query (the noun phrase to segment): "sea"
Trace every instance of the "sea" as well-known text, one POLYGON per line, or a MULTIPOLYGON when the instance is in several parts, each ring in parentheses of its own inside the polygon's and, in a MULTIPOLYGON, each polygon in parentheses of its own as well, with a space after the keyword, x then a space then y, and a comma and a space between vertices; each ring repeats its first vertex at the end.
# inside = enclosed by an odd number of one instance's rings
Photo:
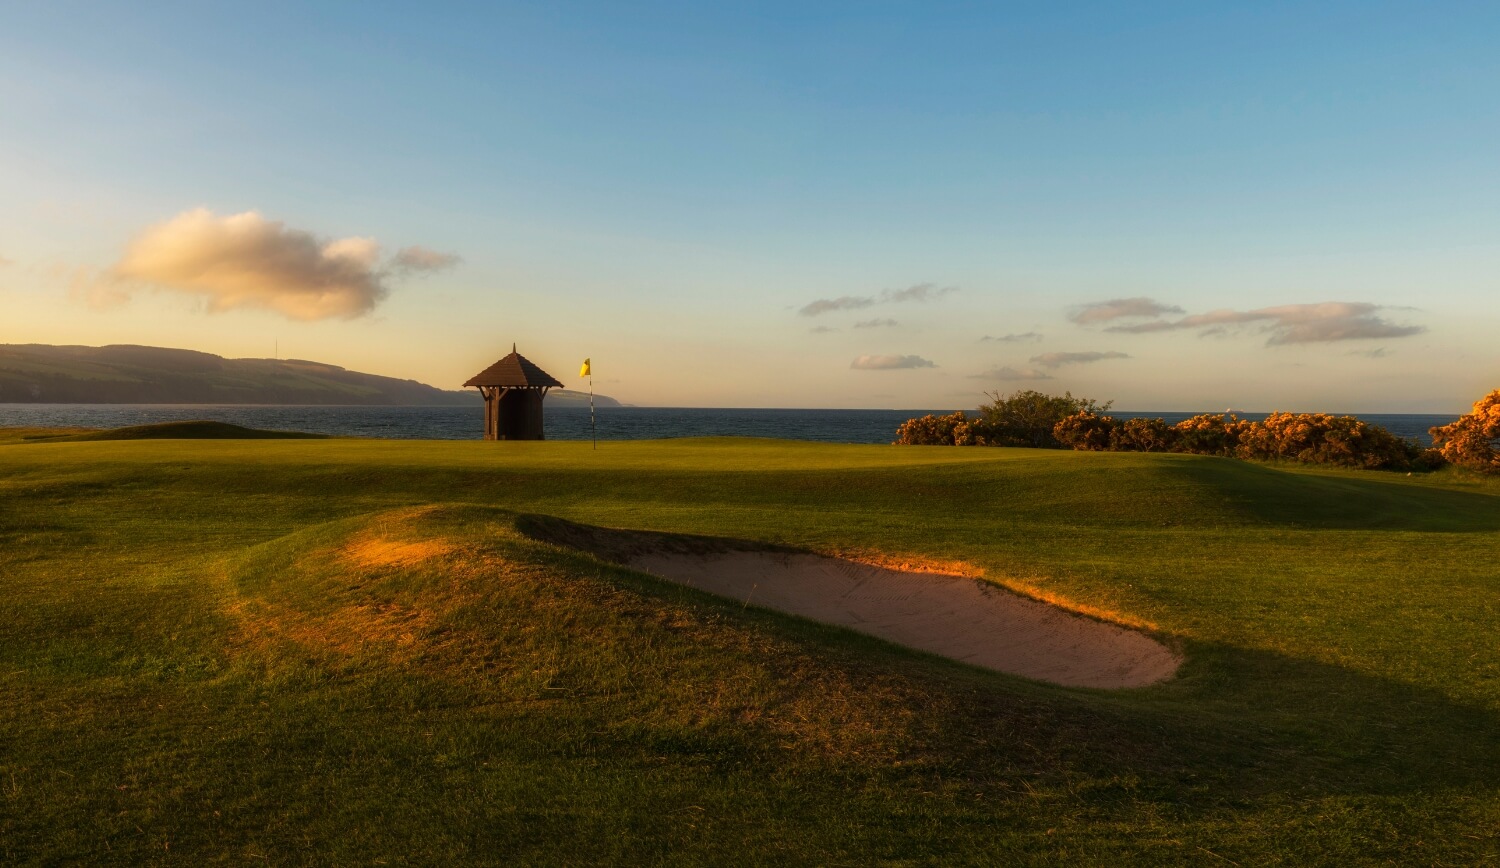
MULTIPOLYGON (((343 436, 394 439, 473 440, 483 438, 483 406, 317 406, 59 404, 0 404, 0 427, 39 426, 72 426, 110 428, 172 421, 213 420, 257 429, 290 430, 343 436)), ((948 414, 951 410, 679 408, 655 407, 597 407, 592 424, 588 407, 548 407, 544 415, 545 437, 556 440, 628 440, 718 436, 734 436, 861 444, 891 444, 897 428, 908 419, 928 414, 948 414)), ((1360 418, 1424 445, 1431 444, 1428 428, 1453 422, 1457 415, 1401 414, 1358 414, 1360 418)), ((1183 412, 1110 411, 1116 418, 1159 417, 1172 424, 1196 414, 1183 412)), ((1242 419, 1263 420, 1265 413, 1236 412, 1242 419)))

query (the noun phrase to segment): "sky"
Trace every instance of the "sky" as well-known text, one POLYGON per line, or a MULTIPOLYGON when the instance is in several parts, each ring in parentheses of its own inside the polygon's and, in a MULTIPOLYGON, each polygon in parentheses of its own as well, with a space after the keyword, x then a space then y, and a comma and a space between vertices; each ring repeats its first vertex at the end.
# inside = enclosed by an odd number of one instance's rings
POLYGON ((0 3, 0 343, 151 344, 242 357, 304 358, 455 389, 514 345, 572 388, 583 357, 592 357, 596 391, 639 406, 964 408, 1018 388, 1086 395, 1122 409, 1458 413, 1500 383, 1500 9, 1495 3, 426 3, 49 3, 0 3))

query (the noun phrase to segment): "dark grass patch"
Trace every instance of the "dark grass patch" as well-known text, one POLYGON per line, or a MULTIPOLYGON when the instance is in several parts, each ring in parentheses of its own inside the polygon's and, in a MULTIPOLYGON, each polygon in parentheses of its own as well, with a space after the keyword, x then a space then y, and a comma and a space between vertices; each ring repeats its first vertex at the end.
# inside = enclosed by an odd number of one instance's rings
POLYGON ((216 421, 199 420, 167 422, 102 430, 85 430, 81 433, 54 433, 46 432, 21 435, 20 439, 26 442, 60 442, 115 441, 170 439, 219 440, 304 439, 328 439, 328 435, 302 432, 260 430, 216 421))

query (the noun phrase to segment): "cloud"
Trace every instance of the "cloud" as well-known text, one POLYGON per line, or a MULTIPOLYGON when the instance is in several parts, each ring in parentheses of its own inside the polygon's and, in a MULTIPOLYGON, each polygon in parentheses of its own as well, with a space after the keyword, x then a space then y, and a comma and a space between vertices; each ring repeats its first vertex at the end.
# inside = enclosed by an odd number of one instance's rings
POLYGON ((1043 334, 1034 332, 1008 334, 1003 336, 991 336, 987 335, 981 338, 979 342, 1002 342, 1013 343, 1035 341, 1039 341, 1043 339, 1043 334))
POLYGON ((923 303, 957 291, 957 286, 938 287, 931 283, 923 283, 900 290, 886 290, 881 297, 882 301, 893 302, 897 303, 911 301, 923 303))
POLYGON ((852 327, 858 329, 867 328, 894 327, 899 325, 898 321, 888 318, 883 319, 874 319, 857 322, 852 327))
POLYGON ((14 264, 14 260, 8 258, 0 254, 0 267, 8 266, 14 264))
POLYGON ((835 299, 820 299, 810 303, 800 309, 799 313, 804 316, 814 316, 833 311, 868 307, 876 303, 874 298, 866 297, 843 296, 835 299))
POLYGON ((1223 309, 1186 317, 1173 321, 1160 320, 1152 322, 1110 327, 1105 331, 1135 334, 1197 328, 1202 335, 1220 333, 1231 327, 1259 324, 1261 333, 1268 334, 1267 345, 1334 342, 1348 340, 1398 338, 1426 332, 1426 326, 1395 324, 1376 314, 1383 307, 1370 303, 1327 302, 1323 303, 1287 305, 1244 311, 1223 309))
POLYGON ((886 370, 925 368, 937 367, 933 362, 916 355, 861 355, 852 362, 850 368, 858 370, 886 370))
POLYGON ((420 246, 409 246, 399 250, 391 260, 391 271, 402 273, 417 273, 438 271, 455 266, 463 260, 457 254, 434 251, 420 246))
POLYGON ((940 287, 931 283, 924 283, 897 290, 886 290, 878 296, 842 296, 837 298, 816 300, 802 307, 798 312, 804 316, 815 316, 834 311, 860 309, 883 303, 926 302, 957 291, 957 286, 940 287))
POLYGON ((1182 308, 1163 304, 1146 297, 1135 297, 1109 300, 1081 306, 1068 315, 1068 319, 1079 324, 1089 324, 1125 318, 1144 317, 1158 317, 1168 314, 1179 314, 1184 312, 1182 308))
POLYGON ((1009 366, 1004 366, 974 375, 970 375, 971 379, 1025 380, 1041 380, 1054 379, 1051 375, 1045 372, 1029 367, 1019 369, 1009 366))
POLYGON ((837 328, 824 325, 819 325, 808 330, 812 333, 826 333, 838 331, 837 328))
POLYGON ((184 212, 145 231, 132 242, 124 256, 101 277, 95 294, 127 295, 132 287, 143 285, 202 296, 212 312, 254 307, 272 310, 297 320, 358 317, 369 313, 388 295, 388 278, 452 266, 459 258, 418 247, 403 248, 385 268, 380 265, 380 247, 374 239, 359 237, 326 240, 250 211, 221 217, 202 208, 184 212))
POLYGON ((1384 358, 1391 355, 1390 351, 1383 347, 1370 350, 1352 350, 1345 354, 1349 355, 1358 356, 1374 359, 1384 358))
POLYGON ((1111 359, 1118 359, 1131 358, 1123 352, 1113 351, 1103 352, 1089 351, 1087 352, 1057 352, 1047 353, 1032 357, 1029 361, 1047 368, 1057 368, 1065 365, 1091 363, 1111 359))
MULTIPOLYGON (((1106 328, 1105 331, 1118 333, 1139 334, 1173 330, 1182 327, 1175 323, 1162 320, 1154 321, 1129 325, 1113 326, 1106 328)), ((1220 333, 1224 330, 1220 328, 1216 332, 1220 333)))

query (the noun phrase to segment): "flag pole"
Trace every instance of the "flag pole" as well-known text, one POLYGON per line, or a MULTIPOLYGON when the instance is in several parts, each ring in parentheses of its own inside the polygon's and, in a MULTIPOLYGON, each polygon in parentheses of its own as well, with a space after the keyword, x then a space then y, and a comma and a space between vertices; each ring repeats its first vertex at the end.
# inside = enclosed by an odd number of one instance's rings
POLYGON ((586 358, 580 369, 579 376, 587 377, 588 381, 589 391, 590 424, 594 450, 597 450, 597 431, 594 398, 592 383, 592 373, 591 358, 586 358))

